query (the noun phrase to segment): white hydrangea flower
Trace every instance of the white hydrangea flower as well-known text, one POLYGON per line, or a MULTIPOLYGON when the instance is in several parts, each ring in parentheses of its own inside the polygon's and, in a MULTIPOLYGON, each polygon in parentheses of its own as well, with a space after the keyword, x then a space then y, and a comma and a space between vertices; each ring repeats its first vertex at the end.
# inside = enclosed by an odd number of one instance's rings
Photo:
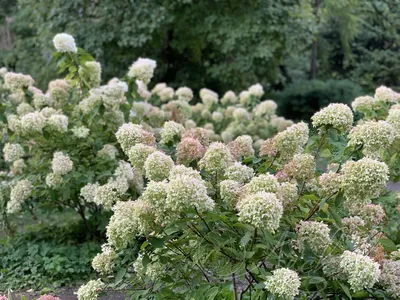
POLYGON ((393 142, 395 138, 395 130, 389 122, 385 121, 368 121, 364 123, 359 125, 358 125, 351 130, 348 136, 349 140, 348 145, 355 147, 359 146, 363 146, 362 151, 365 156, 372 158, 378 158, 380 150, 389 148, 393 142))
POLYGON ((276 102, 275 102, 271 100, 265 100, 257 105, 254 109, 254 115, 257 117, 270 116, 274 115, 278 106, 277 106, 276 102))
POLYGON ((274 175, 266 173, 268 174, 261 174, 257 176, 252 178, 250 182, 244 186, 244 191, 247 193, 252 193, 252 194, 260 192, 274 193, 278 191, 279 185, 278 181, 274 175))
POLYGON ((129 70, 128 75, 129 78, 134 78, 138 80, 141 80, 144 84, 148 84, 153 76, 154 72, 154 70, 156 67, 156 61, 150 59, 144 58, 140 58, 132 64, 129 70))
POLYGON ((23 148, 20 144, 16 143, 12 144, 8 143, 6 143, 3 149, 4 160, 8 162, 13 162, 21 158, 25 153, 23 148))
POLYGON ((34 111, 36 112, 29 113, 21 117, 20 123, 21 129, 24 133, 28 134, 29 133, 42 133, 42 130, 45 125, 46 120, 40 112, 34 111))
POLYGON ((223 117, 224 118, 222 113, 220 112, 216 111, 212 113, 212 117, 211 117, 213 121, 217 123, 221 123, 223 121, 223 117))
POLYGON ((76 46, 74 38, 70 35, 66 33, 59 33, 61 34, 56 34, 54 38, 53 39, 54 46, 58 52, 66 52, 77 53, 78 50, 76 46))
POLYGON ((5 85, 13 92, 17 92, 27 88, 33 85, 34 81, 30 75, 26 75, 19 73, 17 73, 9 72, 5 74, 4 79, 5 85))
POLYGON ((118 150, 114 145, 110 144, 105 144, 103 147, 97 154, 100 157, 106 157, 112 160, 116 158, 118 154, 118 150))
POLYGON ((62 181, 62 176, 58 174, 50 173, 46 175, 45 181, 47 186, 51 188, 54 188, 58 186, 62 181))
POLYGON ((225 172, 225 176, 227 179, 236 181, 240 183, 246 183, 250 181, 253 177, 254 175, 254 171, 253 169, 238 162, 236 162, 236 163, 228 167, 225 172))
POLYGON ((360 201, 363 203, 369 199, 378 197, 386 187, 389 176, 389 168, 384 162, 380 162, 366 157, 356 161, 348 161, 343 165, 342 172, 343 176, 342 185, 345 197, 351 202, 355 203, 360 201))
POLYGON ((64 115, 60 114, 52 114, 46 121, 46 123, 53 129, 61 133, 67 132, 68 130, 68 117, 64 115))
POLYGON ((193 92, 190 88, 186 87, 181 87, 177 89, 175 93, 177 95, 178 99, 183 101, 190 102, 193 98, 193 92))
POLYGON ((273 271, 273 275, 268 277, 265 283, 266 289, 270 291, 273 294, 288 300, 293 300, 299 294, 300 290, 299 290, 301 283, 299 276, 296 272, 286 268, 281 268, 273 271))
POLYGON ((313 126, 318 128, 323 127, 331 127, 343 132, 347 132, 352 128, 353 120, 353 114, 351 110, 347 105, 338 103, 332 103, 313 115, 311 118, 313 126))
POLYGON ((174 165, 174 163, 171 157, 159 151, 155 151, 148 156, 146 160, 144 165, 145 175, 149 180, 160 181, 167 179, 171 170, 174 165))
POLYGON ((370 257, 359 254, 345 250, 341 256, 340 267, 347 276, 348 283, 350 284, 351 289, 355 292, 360 291, 366 288, 372 288, 374 284, 378 281, 381 273, 378 263, 373 261, 370 257))
POLYGON ((95 280, 91 280, 87 283, 86 284, 81 286, 76 293, 78 300, 95 300, 99 297, 98 296, 102 291, 105 287, 105 284, 99 279, 95 280))
POLYGON ((222 98, 221 101, 222 104, 236 104, 238 101, 238 99, 236 95, 233 91, 227 91, 222 98))
POLYGON ((196 208, 199 212, 208 211, 213 209, 215 205, 214 201, 207 195, 207 189, 204 181, 193 176, 183 175, 178 175, 173 177, 169 183, 167 189, 167 193, 166 204, 169 210, 173 212, 178 214, 187 212, 196 208))
POLYGON ((221 198, 230 208, 234 208, 236 205, 241 192, 242 184, 236 181, 232 180, 224 180, 222 181, 221 181, 219 186, 220 188, 219 190, 221 198))
POLYGON ((379 86, 375 91, 375 96, 374 96, 377 101, 381 101, 386 103, 390 103, 394 102, 398 99, 398 95, 391 89, 385 86, 379 86))
POLYGON ((251 194, 240 200, 237 205, 238 215, 238 220, 241 222, 248 223, 257 228, 263 229, 273 233, 278 229, 279 225, 283 212, 283 208, 281 203, 278 199, 275 194, 262 191, 254 194, 251 194))
POLYGON ((173 121, 169 121, 165 122, 161 130, 160 134, 161 138, 160 143, 165 144, 179 140, 180 140, 182 134, 184 133, 185 129, 182 125, 173 121))
POLYGON ((120 201, 123 194, 129 189, 129 185, 128 180, 124 177, 117 177, 117 178, 109 180, 109 182, 103 185, 97 187, 95 196, 93 202, 104 207, 104 209, 110 210, 114 204, 120 201))
POLYGON ((20 211, 22 207, 22 203, 27 199, 29 198, 33 189, 33 185, 32 184, 29 180, 24 179, 19 181, 18 181, 15 186, 11 188, 10 196, 10 200, 7 204, 7 212, 10 213, 14 213, 20 211))
POLYGON ((154 221, 154 216, 150 205, 139 199, 134 201, 119 201, 113 208, 114 214, 110 219, 106 232, 109 244, 117 249, 121 249, 127 247, 131 242, 135 242, 137 237, 149 235, 154 229, 155 224, 154 221))
POLYGON ((320 254, 324 252, 332 243, 330 236, 330 231, 329 227, 325 224, 321 222, 307 221, 301 221, 298 225, 296 229, 298 237, 299 248, 302 250, 308 245, 315 253, 320 254))
POLYGON ((115 252, 108 244, 104 244, 103 246, 102 244, 102 253, 97 254, 93 259, 92 262, 92 267, 94 270, 102 275, 106 275, 109 274, 113 271, 114 263, 114 258, 116 257, 116 253, 115 252))
POLYGON ((85 201, 90 202, 95 202, 94 200, 97 193, 97 190, 100 185, 98 184, 100 183, 88 183, 83 187, 81 188, 80 193, 81 196, 85 201))
POLYGON ((374 104, 375 101, 373 97, 369 96, 360 96, 362 97, 357 97, 351 104, 354 111, 365 113, 366 113, 370 112, 373 108, 374 104))
POLYGON ((159 96, 161 101, 164 102, 166 102, 172 99, 173 99, 174 95, 175 92, 173 88, 169 87, 167 87, 158 92, 158 96, 159 96))
POLYGON ((20 116, 22 116, 32 112, 34 112, 34 110, 32 106, 27 103, 23 102, 24 103, 19 104, 17 108, 17 114, 20 116))
POLYGON ((264 92, 263 86, 261 84, 257 83, 257 84, 250 86, 248 90, 249 94, 251 95, 259 98, 263 96, 264 92))
POLYGON ((147 145, 154 145, 154 138, 152 134, 143 129, 142 125, 138 125, 131 123, 126 123, 121 126, 116 133, 116 137, 122 148, 126 152, 133 146, 139 143, 143 143, 147 145))
POLYGON ((71 132, 72 130, 74 136, 78 138, 84 139, 85 138, 89 136, 90 131, 87 127, 83 126, 78 127, 76 126, 71 129, 71 132))
POLYGON ((56 175, 63 175, 67 174, 72 171, 73 167, 73 163, 69 156, 60 151, 53 153, 52 167, 53 173, 56 175))
POLYGON ((209 147, 200 161, 199 164, 200 167, 205 169, 206 171, 210 173, 223 175, 227 167, 233 164, 234 160, 227 146, 222 143, 218 142, 213 142, 209 147))

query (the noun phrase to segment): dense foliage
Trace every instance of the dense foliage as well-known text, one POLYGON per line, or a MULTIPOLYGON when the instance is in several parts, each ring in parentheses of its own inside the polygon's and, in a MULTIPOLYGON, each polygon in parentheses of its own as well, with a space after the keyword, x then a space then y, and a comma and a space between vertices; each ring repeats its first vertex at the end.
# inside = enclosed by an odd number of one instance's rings
MULTIPOLYGON (((123 75, 129 64, 139 56, 147 56, 157 61, 160 66, 155 73, 156 80, 167 82, 171 87, 190 86, 196 91, 205 85, 219 92, 232 88, 237 92, 257 81, 273 92, 283 90, 287 87, 292 95, 302 94, 300 85, 286 85, 300 81, 308 86, 308 80, 348 80, 355 85, 355 91, 361 86, 368 93, 381 84, 395 87, 399 86, 399 76, 395 66, 398 59, 400 0, 336 0, 272 1, 256 0, 240 1, 230 0, 208 1, 177 0, 135 1, 86 1, 82 0, 64 1, 45 1, 20 0, 14 2, 6 1, 1 6, 4 26, 13 38, 12 48, 4 46, 0 51, 0 63, 16 71, 34 75, 39 87, 44 89, 48 82, 57 76, 51 56, 52 51, 50 41, 53 35, 59 32, 68 32, 102 64, 105 79, 123 75), (300 91, 292 91, 296 86, 300 91)), ((310 115, 297 112, 296 119, 308 119, 310 115)), ((308 98, 306 105, 314 108, 313 98, 308 98)), ((337 101, 335 95, 328 94, 328 101, 337 101)), ((281 107, 285 112, 293 102, 286 103, 281 107)), ((352 99, 344 96, 341 101, 349 103, 352 99)))
MULTIPOLYGON (((106 230, 107 242, 91 264, 101 277, 82 286, 77 293, 79 300, 94 300, 107 288, 128 289, 133 299, 344 299, 361 298, 394 299, 399 297, 400 241, 398 230, 399 210, 396 194, 386 190, 389 179, 399 181, 400 94, 384 86, 377 88, 374 95, 357 97, 350 106, 334 102, 311 116, 310 124, 292 122, 276 115, 277 104, 271 100, 262 100, 264 90, 262 84, 255 84, 238 94, 228 90, 221 98, 215 91, 204 88, 199 93, 201 102, 191 106, 193 91, 186 86, 175 90, 163 83, 156 84, 150 92, 147 88, 156 70, 156 61, 144 58, 137 59, 121 79, 114 78, 101 87, 101 66, 87 53, 76 46, 73 36, 58 33, 53 40, 58 70, 66 74, 66 79, 51 81, 46 94, 34 87, 32 77, 1 69, 3 95, 1 105, 3 152, 1 194, 2 219, 7 226, 7 216, 38 209, 72 208, 81 216, 88 235, 92 232, 87 216, 101 219, 111 214, 106 230)), ((7 262, 12 263, 12 256, 6 252, 7 262)))

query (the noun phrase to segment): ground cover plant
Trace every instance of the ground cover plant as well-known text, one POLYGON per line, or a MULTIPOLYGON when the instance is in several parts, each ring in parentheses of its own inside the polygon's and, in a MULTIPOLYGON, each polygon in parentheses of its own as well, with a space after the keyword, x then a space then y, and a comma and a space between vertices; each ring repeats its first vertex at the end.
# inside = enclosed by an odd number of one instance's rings
POLYGON ((3 115, 3 165, 11 171, 3 173, 2 192, 2 219, 12 232, 7 216, 24 210, 70 208, 79 213, 88 234, 97 236, 88 222, 88 217, 110 218, 105 230, 106 242, 91 264, 100 277, 82 286, 77 292, 78 300, 95 299, 109 288, 125 289, 132 299, 350 299, 356 298, 393 299, 400 297, 399 215, 396 194, 385 190, 389 180, 398 181, 399 174, 398 148, 400 128, 399 94, 384 86, 377 88, 374 95, 355 98, 351 108, 345 104, 333 103, 314 114, 309 122, 295 123, 275 115, 277 104, 271 100, 263 100, 263 87, 257 83, 237 95, 230 90, 221 97, 210 89, 199 90, 200 101, 192 106, 193 92, 188 86, 175 90, 161 82, 148 89, 157 62, 142 57, 134 62, 125 76, 100 87, 101 67, 83 50, 77 48, 71 35, 59 34, 54 39, 59 70, 67 75, 65 79, 50 83, 48 93, 34 89, 32 77, 2 70, 6 92, 1 108, 3 115))

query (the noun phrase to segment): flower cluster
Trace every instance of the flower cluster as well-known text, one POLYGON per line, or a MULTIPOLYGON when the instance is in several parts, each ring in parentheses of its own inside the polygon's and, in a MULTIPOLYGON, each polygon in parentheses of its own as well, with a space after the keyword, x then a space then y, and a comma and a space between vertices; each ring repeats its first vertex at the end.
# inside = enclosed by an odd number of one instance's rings
POLYGON ((306 246, 310 247, 315 253, 323 253, 332 243, 330 236, 330 231, 329 227, 325 224, 320 222, 308 221, 301 221, 298 225, 297 229, 299 248, 304 250, 306 246))
POLYGON ((273 271, 273 275, 268 277, 265 283, 266 289, 270 291, 272 294, 276 295, 285 299, 292 300, 299 294, 299 290, 301 282, 299 277, 296 272, 286 268, 281 268, 273 271))
POLYGON ((323 127, 327 129, 332 128, 336 129, 340 131, 345 132, 349 131, 352 127, 353 121, 353 114, 350 108, 346 105, 342 104, 332 103, 327 106, 327 107, 316 113, 311 117, 313 126, 318 128, 323 127))
POLYGON ((373 261, 370 257, 359 254, 352 252, 346 250, 341 256, 340 261, 340 267, 347 276, 351 289, 355 292, 362 290, 365 288, 372 288, 374 284, 378 281, 381 272, 379 268, 379 264, 373 261))
POLYGON ((95 280, 91 280, 87 283, 79 288, 77 292, 76 292, 78 299, 79 300, 96 300, 98 296, 102 291, 105 288, 105 284, 99 279, 95 280))

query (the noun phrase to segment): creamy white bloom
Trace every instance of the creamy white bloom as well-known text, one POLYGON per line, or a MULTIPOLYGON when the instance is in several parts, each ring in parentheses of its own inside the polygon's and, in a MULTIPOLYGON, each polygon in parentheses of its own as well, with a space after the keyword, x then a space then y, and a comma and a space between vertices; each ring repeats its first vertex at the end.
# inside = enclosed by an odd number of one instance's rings
POLYGON ((84 139, 85 138, 89 135, 90 131, 87 127, 83 126, 77 127, 76 126, 71 129, 71 132, 72 130, 74 136, 78 138, 84 139))
POLYGON ((8 143, 6 143, 3 149, 4 159, 5 161, 9 162, 13 162, 21 158, 25 153, 23 148, 20 144, 16 143, 12 144, 8 143))
POLYGON ((129 70, 128 75, 129 78, 134 78, 141 81, 145 84, 148 84, 153 76, 154 72, 154 70, 156 67, 156 61, 150 59, 144 58, 140 58, 132 64, 129 70))
POLYGON ((296 229, 298 237, 299 248, 303 250, 308 246, 316 253, 319 254, 323 253, 332 243, 330 236, 330 231, 329 227, 325 224, 321 222, 307 221, 301 221, 298 225, 296 229))
POLYGON ((254 175, 254 171, 253 169, 238 162, 237 162, 227 168, 225 172, 225 177, 228 179, 236 181, 240 183, 246 183, 250 181, 253 177, 254 175))
POLYGON ((186 87, 181 87, 177 89, 175 93, 178 98, 178 100, 187 101, 185 102, 190 102, 193 98, 193 92, 190 88, 186 87))
POLYGON ((72 161, 67 154, 65 154, 62 152, 58 151, 53 154, 52 167, 53 173, 57 175, 64 175, 72 171, 73 167, 73 163, 72 161))
POLYGON ((238 215, 239 216, 238 220, 241 222, 248 223, 257 228, 263 229, 269 231, 273 233, 278 229, 279 225, 283 212, 283 208, 281 203, 278 199, 275 194, 262 191, 254 194, 251 194, 240 200, 237 205, 238 215))
POLYGON ((251 95, 260 98, 264 94, 264 90, 262 85, 258 83, 249 87, 248 91, 250 94, 251 95))
POLYGON ((378 281, 381 273, 378 263, 373 261, 370 257, 359 254, 345 250, 341 256, 340 267, 347 276, 347 280, 350 285, 351 289, 355 292, 362 290, 366 288, 372 288, 374 284, 378 281))
POLYGON ((34 81, 30 75, 26 75, 19 73, 18 73, 9 72, 5 74, 4 79, 5 84, 11 91, 15 92, 20 91, 29 87, 33 85, 34 81))
POLYGON ((61 34, 56 34, 54 38, 53 39, 54 46, 58 52, 69 52, 76 53, 78 50, 76 46, 74 38, 70 35, 66 33, 59 33, 61 34))
POLYGON ((21 129, 24 133, 28 134, 29 133, 41 133, 43 128, 45 125, 46 120, 40 112, 34 111, 36 112, 29 113, 21 117, 20 123, 21 129))
POLYGON ((324 127, 326 128, 331 127, 341 131, 346 132, 350 130, 352 126, 353 122, 353 114, 351 110, 347 105, 338 103, 332 103, 313 115, 311 119, 312 119, 312 123, 314 127, 324 127))
POLYGON ((155 151, 148 156, 145 162, 144 167, 146 177, 151 180, 160 181, 167 179, 171 170, 174 165, 174 163, 171 157, 159 151, 155 151))
POLYGON ((273 271, 273 275, 268 277, 265 283, 266 289, 270 291, 273 294, 288 300, 292 300, 299 294, 299 290, 301 282, 299 277, 296 272, 286 268, 281 268, 273 271))
POLYGON ((97 190, 100 185, 97 183, 91 184, 93 183, 88 183, 83 187, 81 188, 80 193, 81 196, 85 201, 90 202, 95 202, 94 200, 97 193, 97 190))
POLYGON ((98 296, 102 291, 105 287, 105 284, 99 279, 95 280, 91 280, 87 283, 86 284, 81 286, 76 293, 78 300, 95 300, 99 297, 98 296))
POLYGON ((46 123, 53 129, 59 132, 63 133, 68 131, 68 117, 64 115, 60 114, 52 114, 46 121, 46 123))
POLYGON ((10 213, 14 213, 20 211, 22 207, 22 203, 29 198, 33 189, 33 185, 32 184, 29 180, 24 179, 17 182, 14 187, 11 188, 10 197, 10 201, 7 202, 7 212, 10 213))

